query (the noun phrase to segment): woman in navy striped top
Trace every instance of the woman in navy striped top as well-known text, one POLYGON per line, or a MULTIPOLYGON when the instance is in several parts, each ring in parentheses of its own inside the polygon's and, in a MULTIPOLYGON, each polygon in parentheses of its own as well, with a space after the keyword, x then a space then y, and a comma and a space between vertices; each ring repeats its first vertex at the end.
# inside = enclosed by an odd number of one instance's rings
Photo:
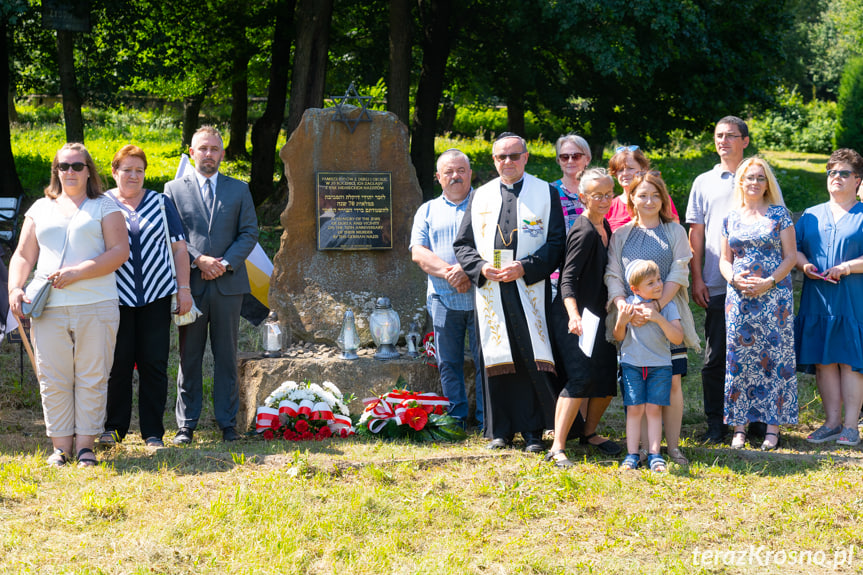
POLYGON ((126 145, 117 152, 112 161, 112 174, 118 186, 107 193, 122 209, 128 231, 130 247, 129 259, 116 273, 120 307, 120 321, 113 365, 108 383, 107 418, 100 444, 110 445, 123 440, 129 429, 132 409, 132 376, 136 365, 139 373, 139 413, 142 438, 148 447, 161 447, 164 431, 163 420, 167 394, 167 366, 171 317, 172 312, 183 314, 189 311, 193 302, 189 286, 190 265, 183 228, 174 204, 161 194, 143 187, 147 160, 143 149, 133 145, 126 145), (160 200, 164 201, 171 242, 171 251, 167 245, 160 200), (178 293, 178 310, 171 310, 171 295, 178 293), (170 260, 173 256, 177 279, 173 277, 170 260))

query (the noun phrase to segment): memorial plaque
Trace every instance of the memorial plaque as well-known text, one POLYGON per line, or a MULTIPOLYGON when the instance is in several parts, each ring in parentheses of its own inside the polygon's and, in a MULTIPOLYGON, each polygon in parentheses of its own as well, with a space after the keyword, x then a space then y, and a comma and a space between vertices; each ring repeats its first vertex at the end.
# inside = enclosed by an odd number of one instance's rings
POLYGON ((351 250, 392 249, 392 174, 388 172, 316 172, 316 188, 318 223, 318 250, 351 250))

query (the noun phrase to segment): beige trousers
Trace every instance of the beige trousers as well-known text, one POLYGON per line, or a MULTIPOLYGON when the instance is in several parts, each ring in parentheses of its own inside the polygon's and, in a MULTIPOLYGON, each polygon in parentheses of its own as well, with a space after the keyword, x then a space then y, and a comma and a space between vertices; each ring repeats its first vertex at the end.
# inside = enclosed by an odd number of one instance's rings
POLYGON ((102 432, 106 413, 107 381, 112 365, 119 319, 118 300, 109 300, 87 305, 46 308, 38 319, 32 319, 33 344, 39 371, 40 389, 47 435, 51 437, 66 437, 74 435, 97 435, 102 432))

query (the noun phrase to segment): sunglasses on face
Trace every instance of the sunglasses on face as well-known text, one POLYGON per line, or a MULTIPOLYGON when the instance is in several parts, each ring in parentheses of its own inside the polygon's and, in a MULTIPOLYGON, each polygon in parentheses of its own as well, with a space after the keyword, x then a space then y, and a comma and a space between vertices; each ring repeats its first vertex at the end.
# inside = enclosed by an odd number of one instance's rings
POLYGON ((58 164, 58 170, 65 172, 69 171, 70 169, 76 172, 81 172, 86 166, 86 164, 82 162, 78 162, 70 163, 62 162, 58 164))
POLYGON ((524 152, 520 153, 502 154, 497 154, 493 156, 498 162, 503 162, 508 159, 513 162, 517 162, 523 154, 524 152))
POLYGON ((580 160, 581 158, 585 157, 586 154, 579 152, 575 152, 577 153, 569 154, 563 153, 558 155, 558 159, 562 162, 567 162, 571 160, 576 161, 580 160))
POLYGON ((857 175, 855 172, 848 170, 830 170, 826 171, 828 179, 839 176, 838 177, 842 179, 847 179, 852 176, 857 177, 857 175))
POLYGON ((628 146, 620 146, 615 149, 615 153, 625 152, 623 151, 633 152, 639 149, 639 146, 635 145, 632 145, 628 146))

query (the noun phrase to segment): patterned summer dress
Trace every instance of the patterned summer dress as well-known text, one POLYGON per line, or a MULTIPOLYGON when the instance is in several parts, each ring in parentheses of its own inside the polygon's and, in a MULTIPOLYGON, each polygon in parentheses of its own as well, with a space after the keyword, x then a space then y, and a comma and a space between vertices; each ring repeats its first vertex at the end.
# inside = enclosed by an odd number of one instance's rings
MULTIPOLYGON (((728 425, 741 425, 754 421, 773 425, 798 423, 797 387, 794 352, 792 283, 790 275, 759 297, 745 297, 729 285, 725 307, 727 356, 725 387, 724 419, 728 425)), ((783 259, 780 232, 793 224, 790 214, 784 206, 770 205, 764 217, 751 224, 742 223, 738 209, 731 211, 725 220, 722 233, 728 240, 733 256, 733 269, 735 276, 747 270, 754 276, 768 277, 777 269, 783 259)))

